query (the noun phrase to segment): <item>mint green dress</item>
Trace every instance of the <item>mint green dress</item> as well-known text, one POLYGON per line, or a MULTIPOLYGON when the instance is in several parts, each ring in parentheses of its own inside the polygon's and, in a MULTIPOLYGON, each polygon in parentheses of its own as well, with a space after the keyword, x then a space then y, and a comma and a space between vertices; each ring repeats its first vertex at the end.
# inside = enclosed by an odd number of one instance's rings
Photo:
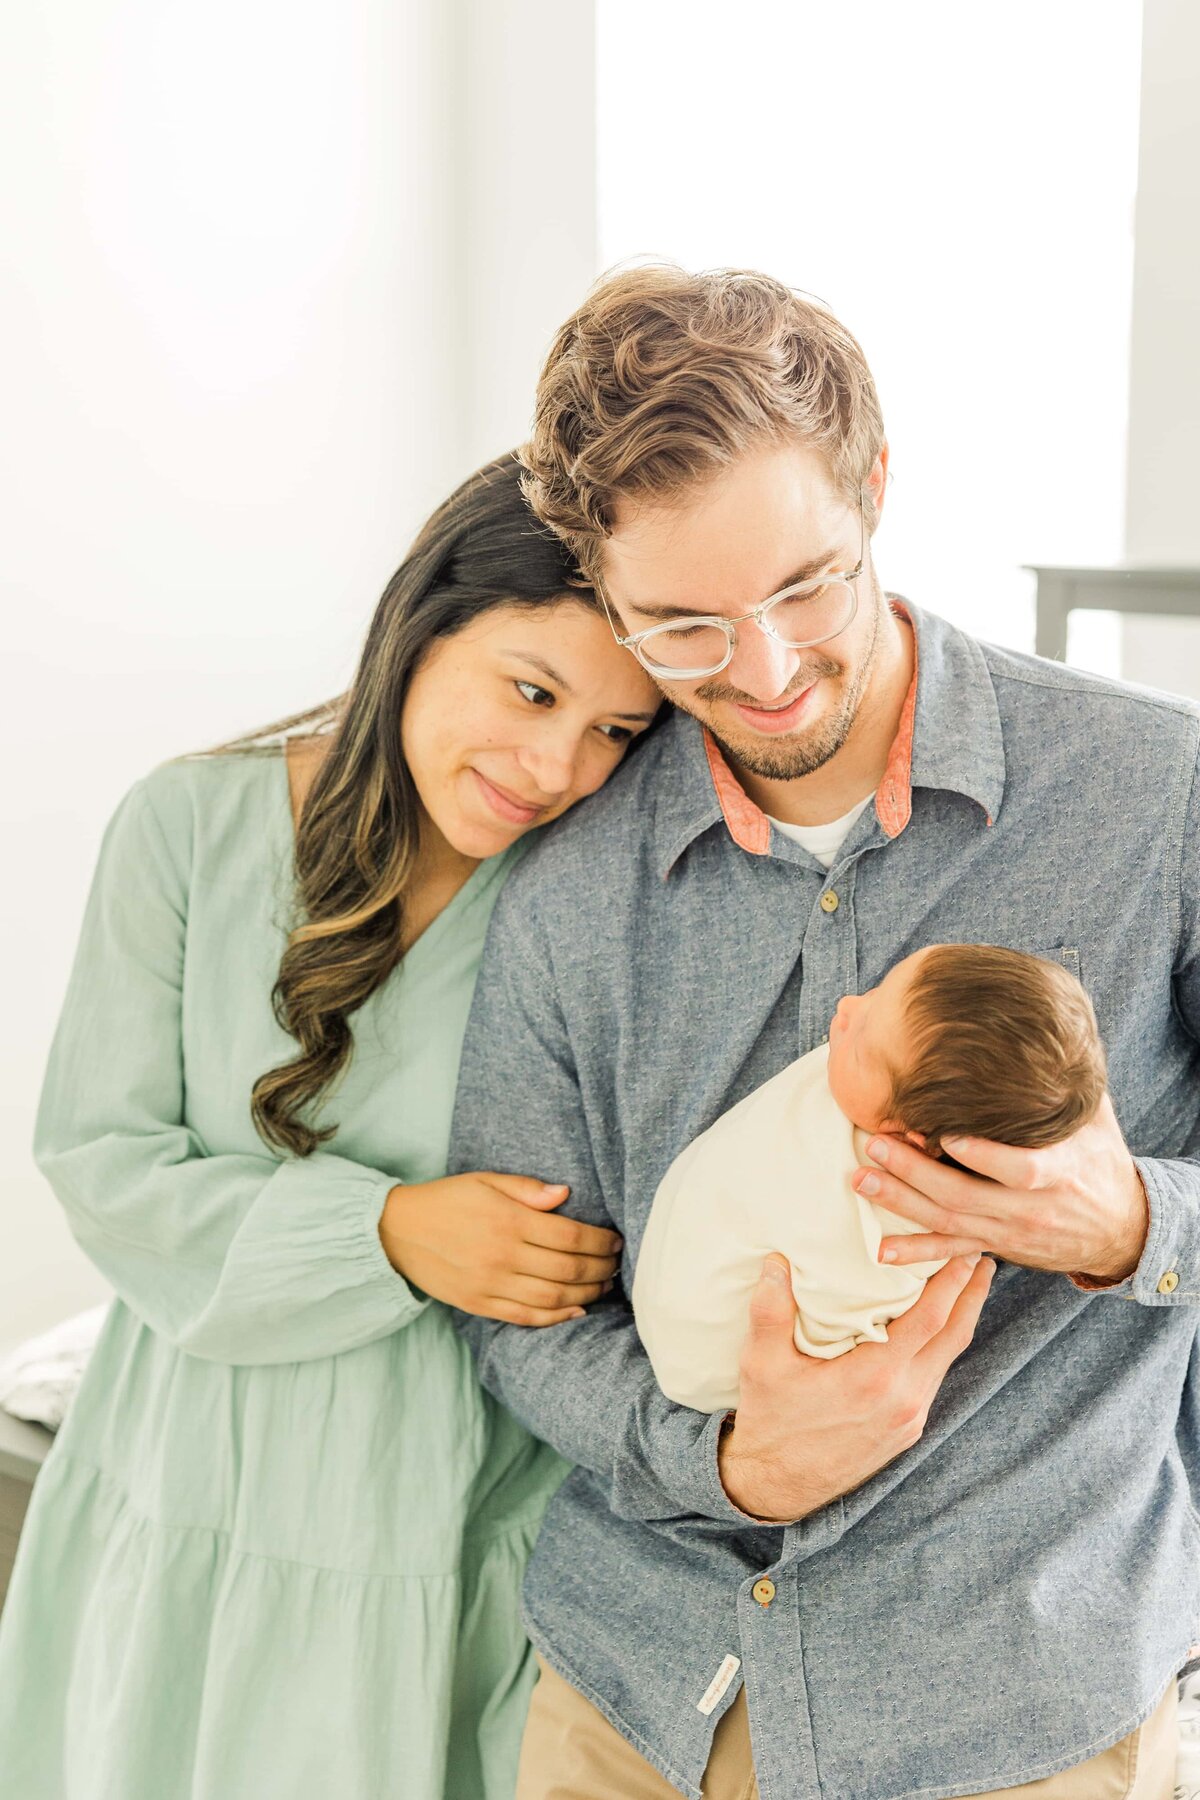
POLYGON ((462 1036, 489 914, 515 851, 483 863, 355 1019, 356 1053, 326 1112, 339 1126, 328 1153, 280 1161, 252 1126, 248 1100, 255 1077, 294 1052, 269 1007, 287 922, 293 835, 284 758, 274 754, 185 761, 158 768, 123 800, 105 838, 39 1112, 35 1153, 82 1246, 118 1294, 80 1391, 36 1486, 0 1631, 0 1791, 25 1800, 510 1800, 534 1663, 518 1622, 519 1583, 546 1502, 566 1467, 484 1393, 446 1310, 412 1290, 385 1260, 376 1226, 390 1185, 442 1176, 462 1036))

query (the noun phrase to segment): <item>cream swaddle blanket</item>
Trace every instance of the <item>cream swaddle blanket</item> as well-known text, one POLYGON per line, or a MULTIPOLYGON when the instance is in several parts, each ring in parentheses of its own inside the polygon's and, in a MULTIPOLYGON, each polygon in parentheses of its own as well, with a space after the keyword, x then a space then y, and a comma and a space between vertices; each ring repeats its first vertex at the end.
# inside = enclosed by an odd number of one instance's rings
POLYGON ((725 1113, 674 1160, 657 1190, 638 1256, 632 1295, 636 1323, 661 1390, 672 1400, 704 1412, 737 1407, 739 1355, 748 1327, 749 1302, 766 1254, 780 1251, 792 1265, 792 1287, 798 1310, 794 1342, 807 1355, 832 1359, 864 1341, 884 1341, 887 1323, 908 1310, 942 1261, 897 1266, 876 1261, 882 1236, 915 1233, 922 1228, 857 1195, 849 1182, 853 1171, 864 1163, 867 1137, 840 1112, 827 1084, 827 1044, 799 1059, 725 1113))

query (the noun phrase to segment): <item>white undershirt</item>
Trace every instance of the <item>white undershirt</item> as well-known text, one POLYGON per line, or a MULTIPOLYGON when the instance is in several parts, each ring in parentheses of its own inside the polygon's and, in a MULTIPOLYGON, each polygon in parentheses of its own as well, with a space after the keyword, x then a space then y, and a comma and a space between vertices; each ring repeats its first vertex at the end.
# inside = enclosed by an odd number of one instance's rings
POLYGON ((854 824, 875 796, 871 794, 859 802, 847 813, 834 821, 813 826, 799 826, 770 817, 770 823, 779 831, 803 847, 828 870, 832 865, 843 843, 854 824))

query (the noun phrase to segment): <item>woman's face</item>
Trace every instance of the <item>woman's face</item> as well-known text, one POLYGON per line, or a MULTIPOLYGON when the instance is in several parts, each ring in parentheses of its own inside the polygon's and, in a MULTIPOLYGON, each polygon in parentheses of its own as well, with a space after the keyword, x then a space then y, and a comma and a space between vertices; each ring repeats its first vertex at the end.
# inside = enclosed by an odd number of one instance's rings
POLYGON ((601 786, 619 763, 629 742, 648 727, 660 702, 658 691, 633 657, 617 645, 604 618, 573 599, 534 608, 498 605, 452 636, 434 641, 413 675, 401 718, 401 745, 426 815, 443 837, 459 854, 478 860, 498 853, 532 828, 546 823, 601 786))

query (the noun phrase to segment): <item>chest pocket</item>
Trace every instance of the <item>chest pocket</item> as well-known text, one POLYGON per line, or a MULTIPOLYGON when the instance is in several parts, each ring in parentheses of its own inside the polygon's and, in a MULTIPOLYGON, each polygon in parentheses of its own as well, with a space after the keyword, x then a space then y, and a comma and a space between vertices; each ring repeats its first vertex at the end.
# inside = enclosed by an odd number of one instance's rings
POLYGON ((1079 948, 1061 946, 1035 953, 1042 955, 1045 959, 1062 964, 1082 983, 1082 979, 1079 948))

